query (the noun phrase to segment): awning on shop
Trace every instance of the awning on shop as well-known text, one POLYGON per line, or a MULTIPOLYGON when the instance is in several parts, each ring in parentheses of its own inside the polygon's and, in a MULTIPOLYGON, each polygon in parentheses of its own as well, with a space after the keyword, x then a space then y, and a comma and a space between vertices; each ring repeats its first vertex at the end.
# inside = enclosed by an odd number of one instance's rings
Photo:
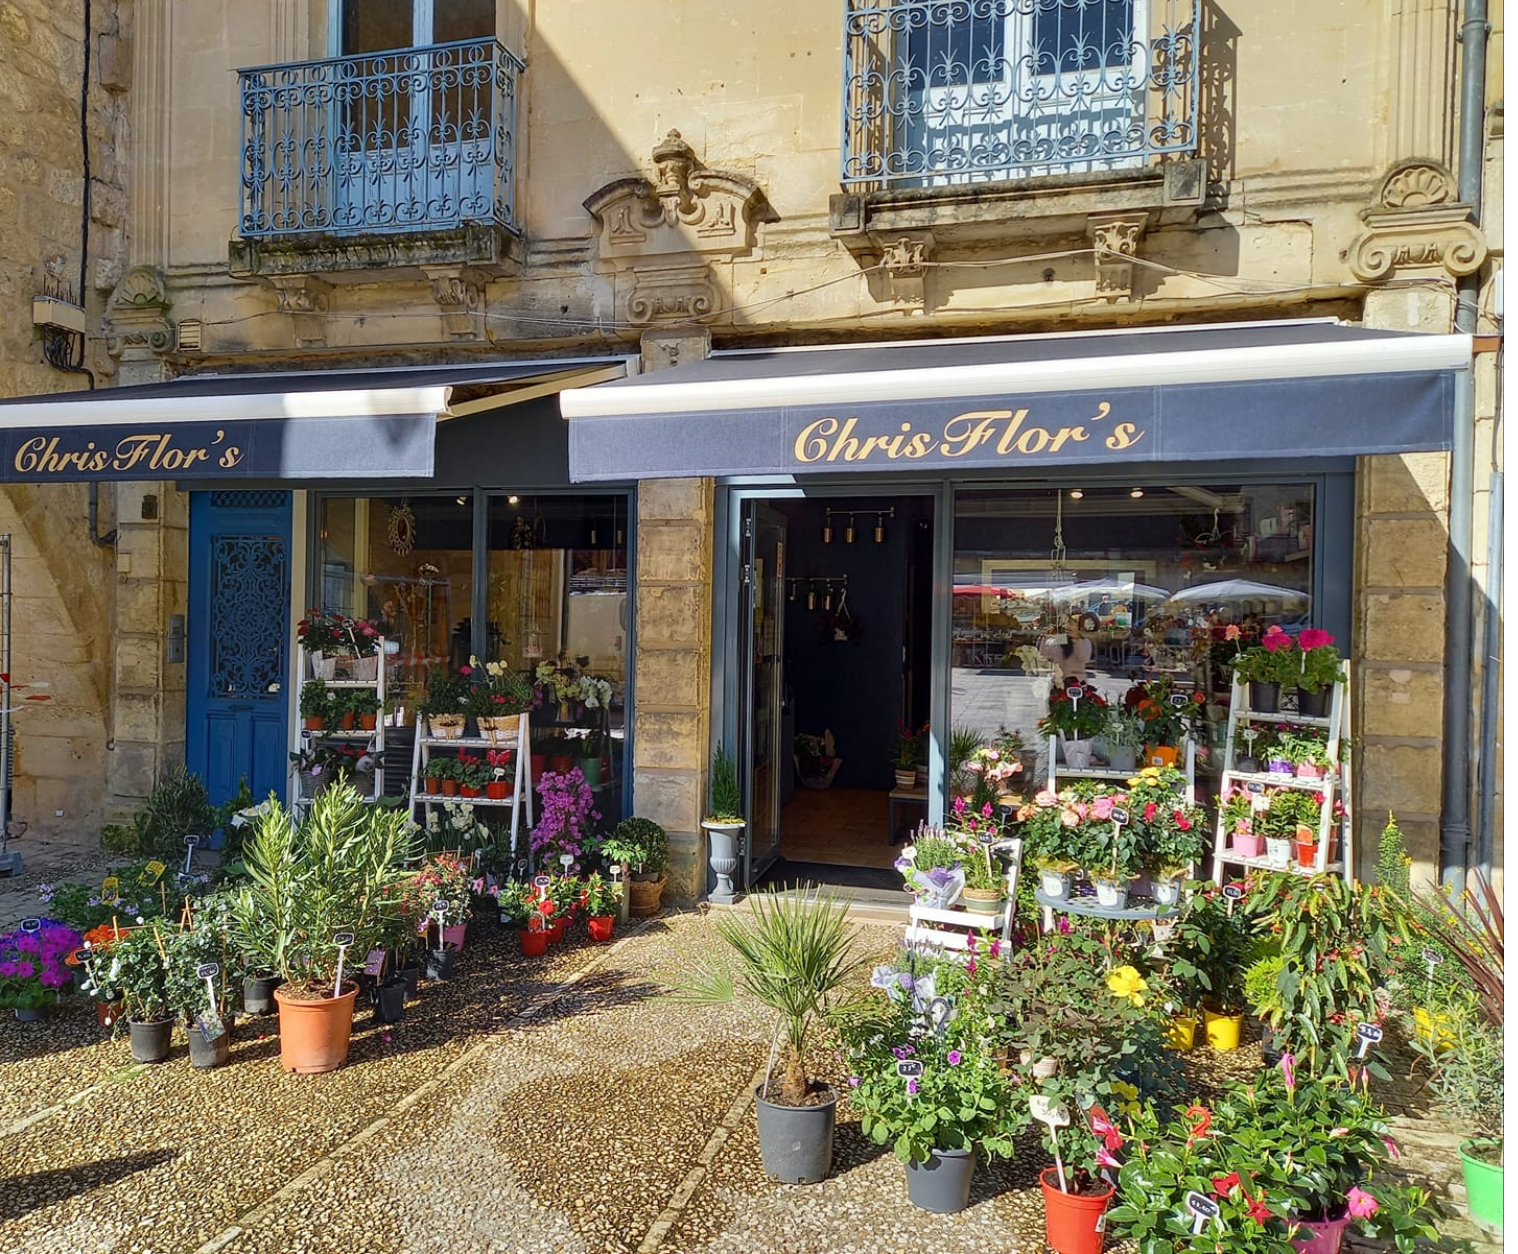
POLYGON ((433 473, 436 423, 623 375, 624 363, 604 358, 301 372, 198 374, 162 383, 0 400, 0 483, 167 479, 316 480, 426 478, 433 473))
POLYGON ((1454 375, 1471 367, 1471 337, 1380 331, 1317 320, 735 352, 560 395, 561 410, 568 422, 572 480, 986 469, 1033 473, 1052 466, 1349 455, 1447 449, 1452 435, 1454 375))

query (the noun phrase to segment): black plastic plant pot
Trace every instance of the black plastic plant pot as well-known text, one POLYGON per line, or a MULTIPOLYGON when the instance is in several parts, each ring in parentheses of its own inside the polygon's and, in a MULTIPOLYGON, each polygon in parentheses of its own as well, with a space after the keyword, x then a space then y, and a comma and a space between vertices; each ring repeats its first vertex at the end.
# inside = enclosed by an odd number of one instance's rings
POLYGON ((273 1013, 277 1008, 274 999, 274 990, 283 983, 282 978, 274 975, 253 975, 246 976, 243 983, 243 1010, 250 1015, 260 1015, 273 1013))
POLYGON ((232 1026, 229 1019, 224 1025, 224 1030, 212 1041, 207 1043, 199 1024, 191 1024, 187 1030, 190 1064, 194 1069, 209 1069, 223 1065, 228 1061, 232 1026))
POLYGON ((386 983, 378 985, 372 992, 372 1000, 374 1017, 379 1023, 392 1024, 401 1021, 404 1017, 407 992, 405 984, 397 978, 386 983))
POLYGON ((159 1063, 165 1061, 169 1055, 173 1024, 173 1019, 142 1023, 129 1019, 128 1025, 131 1053, 134 1061, 141 1063, 159 1063))
POLYGON ((935 1150, 927 1162, 907 1162, 906 1167, 909 1201, 919 1208, 936 1213, 955 1213, 965 1209, 968 1205, 975 1164, 973 1152, 969 1150, 935 1150))
POLYGON ((441 949, 428 951, 426 973, 429 979, 444 981, 452 978, 457 949, 445 947, 441 949))
POLYGON ((422 973, 420 965, 413 965, 395 970, 395 979, 399 980, 405 987, 407 1001, 413 1000, 417 997, 419 984, 422 973))
POLYGON ((807 1184, 820 1182, 827 1177, 832 1164, 836 1106, 836 1096, 830 1091, 814 1105, 788 1106, 768 1101, 756 1090, 758 1132, 762 1159, 766 1173, 787 1184, 807 1184))

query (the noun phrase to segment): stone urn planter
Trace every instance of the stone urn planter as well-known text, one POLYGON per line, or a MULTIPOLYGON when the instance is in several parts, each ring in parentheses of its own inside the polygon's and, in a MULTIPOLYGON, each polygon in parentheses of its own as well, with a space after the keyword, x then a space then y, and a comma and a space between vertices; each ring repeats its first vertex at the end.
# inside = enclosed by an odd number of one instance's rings
POLYGON ((716 882, 709 894, 709 900, 715 904, 732 904, 738 900, 732 877, 737 868, 739 841, 747 823, 741 820, 722 822, 703 820, 701 825, 707 834, 710 846, 709 864, 716 882))

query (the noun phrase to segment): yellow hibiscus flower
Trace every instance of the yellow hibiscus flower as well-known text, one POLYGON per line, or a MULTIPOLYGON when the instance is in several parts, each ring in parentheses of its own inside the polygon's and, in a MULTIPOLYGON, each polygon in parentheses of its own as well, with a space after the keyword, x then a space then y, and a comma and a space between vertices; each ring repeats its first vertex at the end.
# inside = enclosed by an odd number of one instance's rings
POLYGON ((1108 975, 1106 982, 1109 990, 1119 997, 1124 998, 1136 1006, 1142 1005, 1144 1000, 1142 994, 1148 990, 1147 983, 1136 969, 1128 964, 1114 968, 1108 975))

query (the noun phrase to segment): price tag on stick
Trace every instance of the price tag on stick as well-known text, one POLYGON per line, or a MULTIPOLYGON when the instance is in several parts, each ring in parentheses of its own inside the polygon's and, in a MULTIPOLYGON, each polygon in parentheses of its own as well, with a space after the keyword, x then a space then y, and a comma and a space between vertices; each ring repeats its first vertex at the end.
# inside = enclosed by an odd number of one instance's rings
POLYGON ((1184 708, 1191 704, 1191 700, 1186 694, 1180 693, 1172 693, 1169 698, 1170 704, 1175 708, 1179 709, 1184 708))
POLYGON ((1430 990, 1432 989, 1436 967, 1444 961, 1444 955, 1437 950, 1425 946, 1422 951, 1422 955, 1427 967, 1427 977, 1430 990))
POLYGON ((899 1060, 896 1065, 898 1076, 905 1079, 922 1077, 924 1071, 924 1064, 917 1060, 899 1060))
POLYGON ((194 852, 200 841, 200 837, 196 835, 188 835, 183 838, 186 849, 184 869, 182 873, 187 877, 190 873, 192 860, 194 852))
POLYGON ((1125 808, 1120 806, 1114 806, 1111 811, 1111 817, 1113 822, 1116 827, 1121 827, 1126 825, 1130 822, 1131 818, 1130 812, 1125 808))
POLYGON ((1058 1143, 1056 1129, 1070 1125, 1070 1116, 1068 1108, 1062 1103, 1041 1094, 1035 1094, 1029 1097, 1031 1115, 1034 1119, 1047 1125, 1050 1129, 1054 1147, 1057 1175, 1061 1191, 1069 1192, 1058 1143))
POLYGON ((1227 884, 1222 887, 1222 894, 1226 902, 1226 914, 1231 917, 1236 904, 1242 899, 1244 895, 1242 887, 1236 884, 1227 884))
POLYGON ((352 932, 339 932, 334 937, 334 942, 338 949, 338 958, 336 976, 333 995, 334 999, 341 996, 341 987, 343 979, 346 949, 353 944, 354 936, 352 932))
POLYGON ((1192 1216, 1192 1234, 1200 1234, 1208 1219, 1217 1220, 1220 1230, 1223 1226, 1220 1217, 1221 1211, 1218 1202, 1195 1191, 1186 1193, 1185 1203, 1188 1211, 1192 1216))
POLYGON ((1383 1035, 1383 1030, 1380 1026, 1367 1022, 1358 1024, 1357 1035, 1359 1042, 1356 1058, 1364 1059, 1371 1045, 1381 1042, 1383 1035))
POLYGON ((551 884, 551 878, 547 875, 539 875, 534 877, 532 882, 534 886, 540 889, 547 889, 551 884))
POLYGON ((368 952, 363 970, 366 974, 378 977, 382 972, 387 952, 383 949, 375 949, 368 952))
POLYGON ((21 922, 21 930, 29 934, 34 934, 40 931, 41 921, 39 918, 28 918, 21 922))

